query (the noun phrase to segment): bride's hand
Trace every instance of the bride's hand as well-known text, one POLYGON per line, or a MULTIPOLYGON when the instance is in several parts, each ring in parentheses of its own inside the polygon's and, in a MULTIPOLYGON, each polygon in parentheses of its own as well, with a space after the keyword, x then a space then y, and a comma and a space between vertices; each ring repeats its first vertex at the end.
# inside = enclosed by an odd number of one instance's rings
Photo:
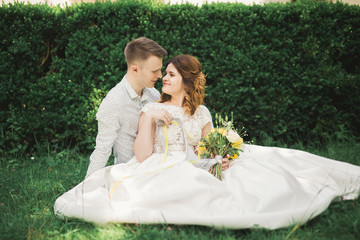
POLYGON ((229 159, 225 158, 222 160, 222 171, 223 171, 229 168, 229 159))
POLYGON ((230 160, 229 162, 230 155, 228 154, 226 158, 223 158, 222 163, 222 171, 223 171, 229 168, 230 160))
POLYGON ((149 109, 145 114, 145 116, 151 118, 153 120, 159 120, 163 121, 168 127, 171 124, 172 120, 172 115, 167 111, 163 109, 149 109))
MULTIPOLYGON (((230 156, 231 155, 227 154, 226 158, 223 158, 222 163, 222 171, 223 171, 229 168, 230 166, 230 159, 229 161, 230 156)), ((215 158, 214 154, 211 153, 211 158, 215 158)), ((210 168, 209 173, 211 169, 212 168, 210 168)))

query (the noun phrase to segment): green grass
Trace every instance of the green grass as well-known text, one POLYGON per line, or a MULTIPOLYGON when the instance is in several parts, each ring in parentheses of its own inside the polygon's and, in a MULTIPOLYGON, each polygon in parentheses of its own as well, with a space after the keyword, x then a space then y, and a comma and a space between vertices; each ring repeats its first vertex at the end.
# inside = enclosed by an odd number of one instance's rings
MULTIPOLYGON (((88 156, 82 155, 71 150, 64 151, 60 153, 52 153, 47 149, 31 160, 31 156, 25 157, 10 157, 1 159, 0 197, 0 239, 338 239, 354 240, 360 239, 360 200, 335 202, 323 213, 319 216, 297 229, 287 228, 272 231, 260 229, 231 230, 197 226, 161 225, 112 224, 105 226, 101 226, 75 219, 60 219, 53 214, 53 205, 56 198, 77 184, 84 178, 88 164, 88 156)), ((306 148, 300 144, 291 147, 309 151, 324 156, 360 165, 360 143, 353 139, 339 142, 330 141, 324 146, 315 146, 306 148)), ((276 143, 269 138, 265 145, 276 145, 286 146, 286 144, 276 143)))

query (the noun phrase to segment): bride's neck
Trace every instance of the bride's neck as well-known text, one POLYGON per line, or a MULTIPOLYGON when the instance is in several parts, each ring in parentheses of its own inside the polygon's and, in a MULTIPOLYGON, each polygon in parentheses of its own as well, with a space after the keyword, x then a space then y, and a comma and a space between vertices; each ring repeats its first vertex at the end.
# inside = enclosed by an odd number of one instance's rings
POLYGON ((182 95, 180 96, 171 96, 171 99, 167 101, 167 104, 179 107, 182 107, 183 105, 184 100, 184 96, 182 95))

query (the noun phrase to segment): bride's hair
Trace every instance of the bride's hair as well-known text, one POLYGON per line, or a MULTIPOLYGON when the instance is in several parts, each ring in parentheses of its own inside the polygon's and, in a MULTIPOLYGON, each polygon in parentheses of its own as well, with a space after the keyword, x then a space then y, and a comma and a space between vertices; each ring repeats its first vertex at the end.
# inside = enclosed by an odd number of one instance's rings
MULTIPOLYGON (((190 55, 180 55, 173 58, 167 62, 166 67, 171 63, 175 67, 182 77, 185 88, 185 95, 184 99, 183 106, 186 110, 185 112, 191 115, 193 115, 198 107, 202 104, 205 96, 205 85, 206 81, 205 76, 202 72, 202 67, 199 61, 194 57, 190 55)), ((171 99, 171 96, 163 92, 161 95, 159 103, 163 103, 171 99)))

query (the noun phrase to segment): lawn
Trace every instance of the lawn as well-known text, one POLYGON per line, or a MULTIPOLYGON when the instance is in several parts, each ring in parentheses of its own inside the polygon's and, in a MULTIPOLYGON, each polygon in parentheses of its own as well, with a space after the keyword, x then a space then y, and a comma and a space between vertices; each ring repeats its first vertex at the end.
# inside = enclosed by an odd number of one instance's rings
MULTIPOLYGON (((154 225, 112 224, 101 226, 75 219, 61 219, 54 215, 53 206, 55 199, 64 192, 72 188, 84 178, 88 164, 88 156, 69 149, 59 153, 45 148, 35 156, 2 157, 1 161, 0 196, 0 239, 337 239, 356 240, 360 239, 360 199, 353 201, 341 201, 333 202, 327 210, 319 216, 298 228, 291 227, 277 230, 255 229, 236 230, 222 229, 216 229, 208 227, 179 225, 154 225)), ((329 141, 326 145, 307 147, 299 144, 293 147, 327 157, 355 164, 360 166, 360 143, 353 139, 337 142, 329 141)), ((270 145, 276 144, 270 140, 265 144, 270 145)))

